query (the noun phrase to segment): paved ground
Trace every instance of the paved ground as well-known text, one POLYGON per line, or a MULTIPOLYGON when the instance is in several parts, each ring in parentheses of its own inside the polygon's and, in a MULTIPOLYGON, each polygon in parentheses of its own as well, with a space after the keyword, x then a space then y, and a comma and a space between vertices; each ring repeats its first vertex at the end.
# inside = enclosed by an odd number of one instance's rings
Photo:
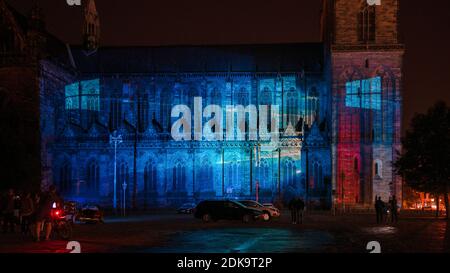
MULTIPOLYGON (((75 224, 73 240, 80 242, 83 252, 139 252, 150 253, 155 252, 212 253, 278 252, 331 253, 368 252, 365 247, 369 241, 379 241, 382 252, 388 253, 407 252, 450 252, 450 223, 444 220, 423 216, 403 216, 396 225, 387 224, 379 225, 373 224, 375 215, 357 215, 333 216, 328 213, 314 213, 306 215, 304 225, 290 225, 287 211, 280 219, 266 223, 259 222, 247 224, 223 221, 205 224, 189 215, 179 215, 172 213, 162 212, 157 214, 122 218, 118 217, 107 218, 105 224, 90 225, 75 224)), ((18 234, 0 234, 0 253, 16 252, 39 253, 66 253, 67 241, 57 241, 34 243, 28 237, 18 234)))

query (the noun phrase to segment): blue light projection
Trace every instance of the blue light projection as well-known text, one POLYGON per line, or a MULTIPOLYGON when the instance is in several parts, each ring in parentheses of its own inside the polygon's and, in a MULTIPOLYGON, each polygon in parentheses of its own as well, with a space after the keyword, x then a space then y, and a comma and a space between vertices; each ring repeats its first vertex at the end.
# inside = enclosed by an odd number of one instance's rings
POLYGON ((78 109, 79 107, 79 84, 77 81, 76 83, 70 84, 65 86, 65 98, 66 109, 69 110, 78 109))
MULTIPOLYGON (((301 143, 303 135, 295 130, 300 119, 307 120, 304 116, 314 113, 306 104, 306 92, 297 76, 290 74, 279 75, 265 75, 253 82, 251 77, 237 77, 231 80, 224 77, 207 77, 206 86, 204 78, 189 78, 178 82, 166 77, 155 77, 155 88, 143 88, 143 94, 148 96, 149 101, 138 100, 132 95, 137 81, 145 82, 146 78, 114 80, 101 78, 102 88, 100 93, 100 79, 80 80, 65 87, 66 110, 95 110, 105 126, 119 129, 127 142, 133 135, 122 123, 124 119, 133 125, 138 119, 138 110, 141 116, 151 118, 151 122, 145 122, 145 118, 140 119, 143 130, 136 144, 141 153, 137 154, 135 179, 133 172, 134 153, 128 153, 129 146, 124 144, 119 147, 124 150, 117 154, 117 180, 132 185, 124 192, 121 186, 117 187, 117 196, 119 205, 123 194, 130 202, 135 180, 138 200, 141 205, 164 206, 190 200, 198 200, 214 198, 255 198, 257 183, 259 201, 272 202, 276 199, 288 200, 294 196, 305 196, 307 177, 307 162, 303 153, 301 143), (243 139, 210 140, 203 138, 196 140, 195 124, 203 125, 212 118, 201 115, 197 123, 194 116, 197 107, 202 114, 205 108, 213 105, 225 110, 227 105, 246 107, 250 105, 267 107, 266 121, 258 120, 265 112, 258 111, 252 123, 250 114, 243 116, 246 126, 243 139), (184 105, 191 107, 191 140, 175 141, 170 135, 175 119, 171 114, 173 106, 184 105), (278 132, 277 125, 271 123, 278 123, 278 128, 291 128, 278 134, 276 138, 251 138, 250 124, 257 124, 258 133, 278 132), (196 107, 196 98, 201 98, 202 105, 196 107), (100 102, 111 106, 100 109, 100 102), (260 126, 267 122, 267 128, 260 126), (272 118, 272 111, 277 114, 272 118)), ((114 173, 109 166, 113 160, 111 146, 107 143, 92 141, 100 134, 94 130, 85 151, 69 157, 63 148, 57 152, 58 163, 54 167, 54 179, 68 199, 84 198, 83 202, 97 198, 111 206, 114 173), (110 151, 109 155, 100 160, 102 151, 110 151), (74 170, 79 171, 80 177, 73 177, 74 170)), ((310 158, 324 166, 324 172, 330 174, 328 151, 313 148, 308 151, 310 158)), ((320 181, 310 196, 319 199, 330 193, 328 185, 320 181)), ((64 139, 68 143, 80 143, 78 131, 64 130, 64 139)), ((321 132, 312 130, 312 135, 311 139, 321 139, 321 132)), ((200 125, 200 136, 212 132, 200 125)), ((236 113, 234 129, 239 130, 236 113)), ((89 130, 81 136, 91 136, 89 130)), ((90 128, 88 119, 86 128, 90 128)))
POLYGON ((93 79, 95 80, 82 81, 81 84, 81 109, 83 110, 100 111, 99 102, 100 88, 99 79, 93 79))
POLYGON ((100 98, 99 100, 100 92, 100 82, 98 78, 93 80, 89 80, 73 83, 65 86, 65 102, 67 110, 81 110, 100 111, 100 98))
POLYGON ((345 103, 347 107, 359 108, 366 109, 381 110, 381 77, 375 77, 373 78, 367 79, 348 82, 346 84, 346 99, 345 103))

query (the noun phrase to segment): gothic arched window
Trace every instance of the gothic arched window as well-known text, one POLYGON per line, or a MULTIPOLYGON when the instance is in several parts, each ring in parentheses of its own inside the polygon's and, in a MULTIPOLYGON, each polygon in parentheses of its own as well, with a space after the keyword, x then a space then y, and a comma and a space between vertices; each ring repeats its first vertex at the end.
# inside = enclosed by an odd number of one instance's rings
POLYGON ((72 187, 72 167, 70 162, 69 161, 65 161, 59 170, 60 179, 59 184, 60 191, 64 193, 65 192, 70 192, 70 191, 72 187))
POLYGON ((100 169, 98 163, 94 160, 90 162, 89 161, 87 168, 86 180, 87 184, 87 188, 90 193, 98 194, 99 193, 100 175, 100 169))
POLYGON ((272 92, 269 87, 264 87, 261 94, 260 104, 265 105, 266 105, 270 106, 272 103, 272 92))
POLYGON ((361 42, 373 42, 375 41, 376 33, 376 13, 375 6, 369 6, 365 0, 359 12, 358 17, 358 41, 361 42))
POLYGON ((245 106, 249 104, 249 94, 245 88, 243 87, 238 91, 237 96, 237 104, 243 105, 245 106))
POLYGON ((295 178, 297 170, 295 164, 292 160, 286 160, 283 169, 283 173, 285 180, 285 184, 291 186, 295 186, 296 179, 295 178))
POLYGON ((146 94, 142 95, 138 95, 138 100, 139 120, 139 124, 138 124, 140 132, 141 131, 143 131, 148 128, 147 127, 149 122, 148 117, 149 119, 149 102, 148 95, 146 94))
POLYGON ((378 159, 377 158, 374 162, 374 178, 382 178, 382 161, 378 159))
POLYGON ((312 182, 313 182, 310 187, 312 189, 316 187, 320 189, 323 183, 323 171, 321 163, 316 161, 316 162, 313 163, 312 176, 312 182))
POLYGON ((110 129, 114 131, 115 130, 116 130, 120 127, 122 119, 122 103, 121 99, 117 98, 112 98, 110 102, 110 129))
POLYGON ((186 170, 185 166, 181 162, 177 162, 174 166, 173 169, 173 173, 172 188, 174 192, 184 192, 186 189, 186 170))
POLYGON ((145 194, 157 192, 157 171, 156 164, 152 161, 148 161, 150 162, 147 162, 145 167, 144 170, 144 192, 145 194))
POLYGON ((272 92, 269 87, 264 87, 261 94, 260 105, 267 105, 267 115, 268 113, 267 122, 267 130, 270 131, 271 127, 271 120, 272 122, 271 116, 272 96, 272 92))
POLYGON ((228 167, 228 176, 229 184, 235 189, 233 189, 234 191, 239 184, 239 168, 240 168, 238 159, 237 158, 233 158, 230 163, 228 167))
POLYGON ((382 77, 381 89, 380 92, 382 93, 381 96, 382 98, 380 102, 382 111, 382 119, 381 124, 382 128, 381 137, 383 142, 388 142, 392 141, 395 126, 394 121, 396 100, 395 99, 395 83, 392 77, 387 73, 382 77))
POLYGON ((100 110, 100 80, 98 79, 92 79, 94 80, 89 80, 81 81, 79 87, 80 85, 80 91, 81 110, 86 110, 90 111, 99 112, 100 110))
POLYGON ((287 105, 286 106, 286 122, 287 124, 291 123, 292 126, 295 126, 296 121, 297 109, 298 101, 296 92, 294 88, 290 88, 286 95, 287 99, 286 100, 287 105))
POLYGON ((307 119, 307 124, 311 125, 314 121, 319 112, 319 93, 316 87, 312 87, 310 92, 308 95, 307 106, 308 110, 307 119))
POLYGON ((209 160, 205 159, 202 162, 197 176, 198 178, 197 182, 199 191, 204 192, 208 192, 213 191, 214 187, 213 188, 214 181, 213 172, 213 168, 209 160))

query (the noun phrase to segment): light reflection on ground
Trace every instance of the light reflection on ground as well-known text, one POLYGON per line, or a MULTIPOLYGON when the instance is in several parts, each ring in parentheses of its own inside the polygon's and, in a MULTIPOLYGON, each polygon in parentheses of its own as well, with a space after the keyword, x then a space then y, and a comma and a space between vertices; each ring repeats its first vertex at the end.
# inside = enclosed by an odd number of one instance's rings
POLYGON ((183 253, 269 253, 310 252, 319 252, 325 247, 333 243, 333 238, 329 233, 325 232, 305 230, 300 230, 273 228, 227 228, 225 229, 213 229, 185 232, 175 236, 169 241, 165 247, 161 247, 149 249, 148 252, 183 253))
POLYGON ((397 233, 397 231, 398 231, 396 227, 388 226, 383 226, 381 227, 377 227, 363 228, 363 231, 370 234, 388 235, 397 233))

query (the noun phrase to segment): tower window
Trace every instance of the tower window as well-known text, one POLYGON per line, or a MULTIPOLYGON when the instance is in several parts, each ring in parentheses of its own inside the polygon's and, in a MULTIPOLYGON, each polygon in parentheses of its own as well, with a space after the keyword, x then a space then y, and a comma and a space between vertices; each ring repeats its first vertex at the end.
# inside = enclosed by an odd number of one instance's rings
POLYGON ((364 3, 364 4, 360 11, 358 15, 358 41, 361 42, 374 42, 375 40, 376 26, 376 13, 375 6, 370 6, 366 3, 364 3))
POLYGON ((377 158, 374 162, 374 171, 373 169, 374 178, 382 178, 382 161, 378 159, 377 158))

